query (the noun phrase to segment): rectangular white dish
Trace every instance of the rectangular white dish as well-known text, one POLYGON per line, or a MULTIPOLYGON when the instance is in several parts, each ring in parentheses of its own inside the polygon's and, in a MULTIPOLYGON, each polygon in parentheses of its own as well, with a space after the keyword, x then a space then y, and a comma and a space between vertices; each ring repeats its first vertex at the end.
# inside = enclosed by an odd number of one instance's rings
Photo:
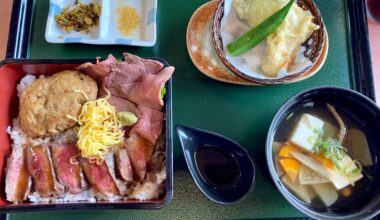
POLYGON ((99 19, 99 24, 90 28, 89 32, 87 33, 83 31, 79 32, 73 31, 68 32, 61 28, 54 19, 55 15, 60 14, 61 10, 69 5, 73 7, 75 0, 51 0, 50 2, 45 35, 45 39, 50 43, 74 43, 97 44, 107 45, 108 44, 114 44, 138 46, 143 46, 147 47, 152 46, 156 43, 156 22, 157 0, 81 0, 80 2, 84 4, 97 3, 101 5, 102 9, 99 19), (128 36, 125 36, 121 34, 117 27, 117 8, 127 6, 135 8, 139 17, 139 23, 133 33, 128 36))

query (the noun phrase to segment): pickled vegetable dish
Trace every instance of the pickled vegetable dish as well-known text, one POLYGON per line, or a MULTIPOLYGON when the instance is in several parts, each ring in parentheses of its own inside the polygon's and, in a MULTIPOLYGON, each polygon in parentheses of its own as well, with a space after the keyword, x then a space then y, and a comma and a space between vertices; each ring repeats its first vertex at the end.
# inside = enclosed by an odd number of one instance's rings
POLYGON ((70 11, 70 5, 64 8, 61 13, 55 16, 55 20, 61 28, 62 28, 66 31, 71 32, 69 31, 74 31, 81 32, 79 31, 89 32, 89 29, 93 26, 98 25, 99 21, 99 18, 101 14, 101 5, 92 3, 87 4, 83 4, 79 2, 76 2, 75 7, 70 11))

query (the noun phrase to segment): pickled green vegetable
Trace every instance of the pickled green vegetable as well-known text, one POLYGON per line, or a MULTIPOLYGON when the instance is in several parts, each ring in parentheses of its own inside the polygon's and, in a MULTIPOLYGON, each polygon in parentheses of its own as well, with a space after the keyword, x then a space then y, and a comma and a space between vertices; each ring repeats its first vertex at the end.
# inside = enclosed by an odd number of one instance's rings
POLYGON ((130 126, 134 125, 137 121, 138 119, 135 114, 131 113, 133 112, 128 112, 124 111, 126 112, 117 112, 117 116, 119 120, 122 124, 122 126, 130 126))
POLYGON ((55 20, 59 25, 62 28, 69 32, 73 30, 78 32, 83 31, 89 31, 90 27, 99 24, 99 17, 101 13, 101 7, 99 4, 95 4, 91 3, 87 5, 83 4, 79 2, 72 10, 69 10, 70 6, 65 7, 61 12, 61 13, 55 16, 55 20))

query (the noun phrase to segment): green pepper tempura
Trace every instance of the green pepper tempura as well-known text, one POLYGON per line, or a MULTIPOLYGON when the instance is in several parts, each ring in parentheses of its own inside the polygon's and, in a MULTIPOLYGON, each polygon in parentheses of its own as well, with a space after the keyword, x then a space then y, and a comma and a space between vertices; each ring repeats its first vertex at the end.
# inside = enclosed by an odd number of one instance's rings
POLYGON ((294 0, 290 0, 288 4, 272 15, 251 30, 247 32, 232 42, 227 45, 227 49, 229 53, 234 56, 238 56, 244 53, 253 48, 259 44, 264 40, 271 34, 276 31, 278 27, 282 24, 286 17, 290 9, 294 2, 294 0))

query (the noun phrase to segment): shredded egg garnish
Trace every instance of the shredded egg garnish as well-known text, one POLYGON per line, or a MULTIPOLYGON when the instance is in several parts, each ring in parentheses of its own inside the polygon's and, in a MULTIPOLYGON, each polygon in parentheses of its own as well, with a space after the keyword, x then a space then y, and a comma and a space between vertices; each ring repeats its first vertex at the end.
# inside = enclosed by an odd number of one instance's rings
POLYGON ((104 160, 104 155, 108 153, 108 149, 113 145, 120 144, 124 135, 122 129, 122 125, 117 116, 115 108, 107 102, 107 98, 102 98, 92 101, 88 101, 83 105, 77 120, 79 125, 77 133, 78 138, 77 145, 81 152, 82 157, 91 159, 104 160))
POLYGON ((82 94, 86 100, 90 100, 89 99, 86 93, 82 90, 75 89, 74 92, 77 92, 82 94))

